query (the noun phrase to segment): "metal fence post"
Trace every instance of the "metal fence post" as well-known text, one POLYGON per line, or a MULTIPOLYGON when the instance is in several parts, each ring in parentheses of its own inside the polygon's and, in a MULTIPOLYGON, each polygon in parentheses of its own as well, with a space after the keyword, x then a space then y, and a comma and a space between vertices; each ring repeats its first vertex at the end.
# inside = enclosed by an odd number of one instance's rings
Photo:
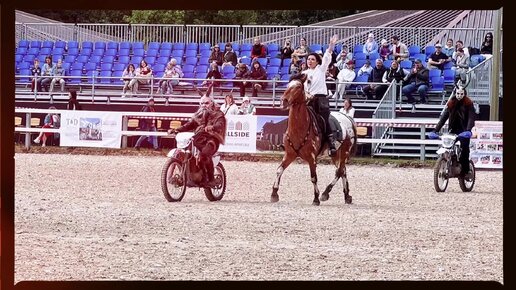
MULTIPOLYGON (((30 148, 31 142, 30 137, 31 139, 31 134, 32 133, 29 132, 25 133, 25 148, 28 149, 30 148)), ((26 113, 25 127, 28 128, 32 127, 31 126, 31 113, 26 113)))
MULTIPOLYGON (((426 152, 425 148, 425 144, 421 144, 420 147, 420 152, 421 152, 420 156, 420 160, 424 161, 425 159, 426 152)), ((421 134, 420 135, 422 140, 425 140, 426 132, 426 126, 425 124, 421 124, 420 130, 421 134)))
MULTIPOLYGON (((123 116, 122 121, 122 129, 123 131, 127 131, 128 127, 128 118, 127 116, 123 116)), ((122 135, 122 141, 121 148, 124 149, 127 147, 127 135, 123 134, 125 135, 122 135)))

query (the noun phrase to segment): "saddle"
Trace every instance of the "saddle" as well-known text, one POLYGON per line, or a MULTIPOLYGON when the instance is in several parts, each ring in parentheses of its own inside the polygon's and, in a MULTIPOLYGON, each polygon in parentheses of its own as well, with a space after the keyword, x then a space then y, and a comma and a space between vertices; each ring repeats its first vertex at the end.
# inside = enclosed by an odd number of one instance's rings
POLYGON ((316 120, 316 131, 321 139, 325 142, 327 141, 327 137, 329 133, 333 134, 335 141, 343 141, 343 133, 340 124, 336 118, 330 114, 329 119, 330 124, 331 132, 326 132, 326 124, 324 119, 319 115, 315 113, 314 108, 308 105, 308 110, 311 116, 312 120, 316 120))

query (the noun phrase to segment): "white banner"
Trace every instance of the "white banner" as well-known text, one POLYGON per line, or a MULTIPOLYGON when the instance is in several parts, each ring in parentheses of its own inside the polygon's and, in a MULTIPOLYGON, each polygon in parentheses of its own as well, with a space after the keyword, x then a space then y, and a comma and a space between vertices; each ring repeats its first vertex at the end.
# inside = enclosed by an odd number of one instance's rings
POLYGON ((94 147, 113 148, 121 148, 121 142, 122 114, 117 112, 87 111, 73 111, 61 111, 60 146, 94 147))
POLYGON ((221 144, 218 151, 223 152, 256 153, 256 142, 257 134, 256 130, 257 126, 257 117, 254 115, 226 115, 226 119, 227 125, 226 132, 225 145, 221 144))
POLYGON ((503 122, 495 121, 476 121, 473 131, 473 137, 471 140, 470 149, 470 157, 477 168, 503 169, 503 122))

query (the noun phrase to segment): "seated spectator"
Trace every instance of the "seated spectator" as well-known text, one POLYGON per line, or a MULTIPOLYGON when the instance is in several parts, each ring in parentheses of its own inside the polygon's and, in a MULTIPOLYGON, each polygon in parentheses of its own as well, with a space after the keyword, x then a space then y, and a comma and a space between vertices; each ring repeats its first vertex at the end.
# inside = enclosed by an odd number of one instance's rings
POLYGON ((406 45, 400 41, 398 36, 395 35, 391 37, 391 45, 392 43, 391 49, 392 55, 394 60, 405 60, 409 58, 409 54, 408 49, 406 45))
POLYGON ((67 105, 67 109, 70 110, 82 110, 82 106, 80 104, 77 99, 77 94, 75 90, 70 90, 69 93, 69 100, 67 105))
POLYGON ((235 115, 239 114, 239 109, 234 100, 233 96, 230 94, 229 94, 225 96, 225 100, 220 109, 225 115, 235 115))
MULTIPOLYGON (((267 78, 266 70, 263 68, 259 62, 255 60, 252 64, 251 69, 246 75, 246 78, 250 80, 266 80, 267 78)), ((262 90, 266 88, 267 84, 267 82, 243 82, 244 90, 244 94, 245 92, 245 87, 252 87, 252 97, 255 98, 257 97, 258 90, 262 90)))
MULTIPOLYGON (((397 84, 401 85, 405 77, 405 72, 401 67, 399 63, 395 61, 391 62, 391 67, 387 70, 385 72, 382 78, 382 82, 389 84, 394 80, 397 84)), ((399 98, 400 93, 400 89, 396 87, 396 94, 399 98)))
MULTIPOLYGON (((235 79, 237 80, 241 80, 246 79, 248 71, 249 71, 247 65, 243 63, 239 63, 236 67, 235 75, 235 79)), ((240 97, 246 96, 245 95, 245 86, 243 82, 241 81, 236 81, 235 83, 234 81, 234 86, 240 88, 240 97)))
POLYGON ((412 94, 417 91, 420 97, 420 103, 425 105, 426 101, 427 92, 429 87, 429 70, 423 66, 421 60, 417 59, 414 62, 414 68, 411 69, 409 74, 406 75, 405 80, 407 84, 402 88, 402 92, 407 98, 407 102, 412 104, 415 102, 414 98, 412 94))
POLYGON ((223 62, 223 54, 220 50, 220 48, 218 44, 215 44, 210 55, 209 60, 210 63, 215 62, 218 66, 222 66, 223 62))
MULTIPOLYGON (((388 87, 387 85, 375 84, 365 85, 362 89, 366 99, 373 99, 373 91, 374 93, 374 99, 381 99, 385 93, 388 87)), ((377 83, 383 83, 382 79, 386 69, 383 65, 383 60, 379 58, 375 62, 375 66, 372 70, 370 76, 369 74, 368 82, 377 83)))
POLYGON ((460 48, 464 49, 463 50, 463 53, 469 57, 470 55, 468 48, 463 46, 465 45, 463 43, 461 40, 458 40, 457 42, 456 40, 455 51, 452 56, 452 60, 456 61, 457 50, 460 48))
POLYGON ((333 96, 333 98, 339 99, 340 98, 344 98, 346 88, 351 84, 346 84, 345 82, 350 83, 348 82, 353 82, 356 76, 356 74, 354 70, 354 64, 353 60, 350 60, 346 65, 343 70, 340 71, 337 76, 338 82, 337 89, 333 96))
POLYGON ((301 37, 300 41, 300 45, 297 47, 296 48, 292 54, 292 56, 295 56, 301 59, 305 58, 311 52, 306 40, 304 37, 301 37))
POLYGON ((289 73, 292 74, 296 74, 301 72, 301 67, 300 69, 301 62, 300 58, 296 56, 292 56, 291 58, 291 62, 289 68, 289 73))
POLYGON ((285 42, 284 46, 281 49, 280 55, 281 61, 281 65, 283 65, 283 60, 286 59, 291 58, 294 51, 291 45, 291 43, 290 39, 287 39, 285 42))
POLYGON ((443 53, 442 50, 442 46, 440 43, 436 43, 438 44, 435 44, 435 52, 434 52, 429 56, 427 65, 428 69, 437 69, 444 70, 444 65, 448 60, 448 56, 443 53))
POLYGON ((232 47, 232 44, 228 42, 229 43, 226 43, 224 52, 223 53, 223 59, 222 68, 229 65, 236 66, 237 62, 237 56, 232 47))
POLYGON ((41 88, 46 91, 48 92, 49 90, 49 86, 52 80, 52 72, 53 66, 52 59, 49 55, 45 58, 45 62, 43 65, 41 73, 42 77, 41 84, 41 88))
POLYGON ((156 94, 172 94, 173 90, 173 86, 179 85, 179 79, 184 75, 181 69, 177 64, 177 60, 173 58, 168 62, 164 72, 162 78, 159 82, 159 86, 156 94))
POLYGON ((257 37, 255 38, 254 39, 254 43, 251 50, 251 59, 253 62, 255 58, 265 58, 266 56, 266 49, 265 45, 261 43, 259 38, 257 37))
POLYGON ((359 70, 357 75, 360 76, 365 75, 369 76, 371 74, 372 70, 372 68, 370 64, 370 59, 366 60, 364 64, 359 70))
POLYGON ((305 61, 301 61, 300 66, 300 72, 304 71, 308 69, 307 63, 305 61))
POLYGON ((217 79, 222 79, 222 75, 216 62, 212 62, 210 65, 210 70, 207 75, 206 77, 208 80, 203 81, 200 86, 208 86, 206 96, 209 97, 213 87, 219 87, 220 85, 220 81, 214 81, 217 79))
POLYGON ((449 38, 446 43, 446 45, 442 48, 442 52, 448 57, 448 61, 451 61, 452 59, 453 53, 455 52, 455 48, 453 45, 453 40, 450 38, 449 38))
POLYGON ((242 105, 239 108, 239 114, 242 115, 256 115, 256 109, 254 105, 254 104, 251 103, 249 97, 245 96, 243 99, 242 105))
POLYGON ((373 33, 369 33, 366 41, 363 46, 363 50, 361 51, 366 55, 367 59, 371 53, 377 53, 379 48, 377 43, 374 38, 374 34, 373 33))
POLYGON ((352 105, 352 102, 350 98, 345 98, 343 105, 343 107, 338 111, 341 113, 349 116, 353 118, 354 118, 355 109, 352 105))
POLYGON ((142 59, 139 66, 135 71, 135 77, 130 81, 129 86, 132 90, 133 94, 137 94, 138 93, 139 85, 142 84, 149 84, 150 80, 152 76, 152 70, 145 60, 142 59))
POLYGON ((455 72, 455 82, 458 82, 460 79, 464 84, 466 81, 466 75, 469 70, 470 66, 470 57, 465 55, 464 50, 463 48, 459 48, 456 52, 456 59, 452 68, 455 72))
POLYGON ((122 76, 121 80, 124 82, 122 98, 126 96, 127 90, 131 89, 130 87, 130 83, 136 75, 135 68, 133 64, 129 64, 122 74, 122 76))
POLYGON ((326 78, 327 86, 328 90, 334 91, 336 88, 335 80, 337 80, 337 76, 339 72, 334 63, 330 63, 326 72, 326 78))
POLYGON ((493 49, 493 35, 491 32, 487 32, 484 39, 483 43, 481 45, 480 53, 483 54, 487 54, 492 55, 493 49))
POLYGON ((53 78, 50 84, 50 87, 49 94, 52 94, 55 84, 58 83, 60 84, 61 92, 65 92, 64 91, 65 82, 64 77, 66 74, 65 70, 62 65, 62 59, 59 59, 56 64, 53 68, 52 72, 53 78))
POLYGON ((386 39, 382 39, 380 44, 379 51, 380 56, 383 60, 387 60, 392 53, 392 49, 386 39))
POLYGON ((41 91, 41 79, 42 81, 41 74, 41 68, 39 64, 39 61, 36 57, 34 60, 34 64, 30 71, 31 71, 31 75, 34 76, 31 81, 31 92, 33 92, 35 87, 36 87, 36 91, 41 91))
MULTIPOLYGON (((58 114, 56 113, 49 113, 45 116, 44 120, 44 124, 41 128, 56 128, 56 129, 60 127, 60 119, 58 114)), ((37 138, 33 140, 36 144, 39 144, 43 140, 42 147, 45 147, 47 139, 51 137, 54 133, 50 132, 40 132, 40 133, 37 138)), ((48 108, 54 110, 56 109, 56 107, 52 106, 48 108)))
POLYGON ((340 53, 338 55, 336 59, 336 66, 339 71, 344 69, 345 66, 348 61, 352 60, 352 53, 349 53, 346 45, 343 45, 343 46, 340 53))

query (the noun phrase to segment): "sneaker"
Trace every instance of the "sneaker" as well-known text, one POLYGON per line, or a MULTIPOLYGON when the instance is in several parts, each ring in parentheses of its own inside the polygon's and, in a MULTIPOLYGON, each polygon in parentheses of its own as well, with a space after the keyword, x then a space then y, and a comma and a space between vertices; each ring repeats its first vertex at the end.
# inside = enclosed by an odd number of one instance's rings
POLYGON ((46 144, 44 142, 41 147, 46 147, 46 144))
POLYGON ((40 143, 40 139, 38 138, 34 139, 34 141, 33 139, 34 143, 39 144, 40 143))
POLYGON ((127 95, 123 94, 122 93, 121 98, 125 98, 126 96, 127 95))

